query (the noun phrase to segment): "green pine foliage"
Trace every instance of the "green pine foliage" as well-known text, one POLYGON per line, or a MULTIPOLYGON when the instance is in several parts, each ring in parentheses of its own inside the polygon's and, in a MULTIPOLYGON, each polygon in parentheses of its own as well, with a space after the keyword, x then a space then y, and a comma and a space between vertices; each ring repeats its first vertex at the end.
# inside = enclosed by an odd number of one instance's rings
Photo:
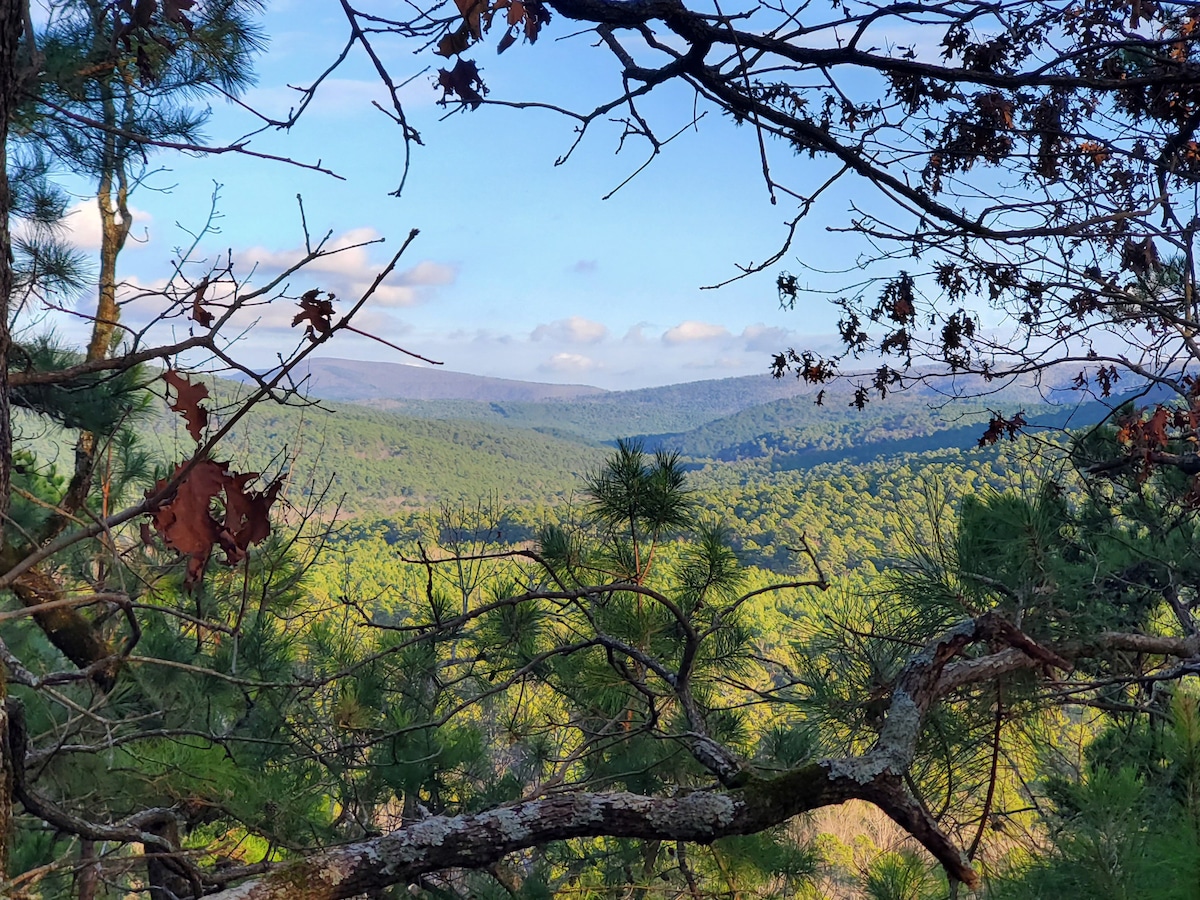
MULTIPOLYGON (((325 526, 283 527, 240 568, 212 567, 202 586, 186 591, 178 558, 121 536, 122 572, 143 628, 101 721, 75 716, 36 692, 25 697, 30 732, 68 735, 59 753, 47 755, 40 785, 64 805, 86 796, 89 814, 118 819, 147 801, 179 810, 186 845, 208 856, 249 864, 365 836, 433 814, 464 814, 570 787, 667 794, 712 784, 685 744, 696 725, 656 666, 687 672, 704 729, 767 774, 863 748, 877 735, 895 677, 916 648, 960 617, 996 609, 1048 643, 1107 629, 1159 627, 1165 573, 1192 575, 1195 537, 1183 481, 1171 475, 1090 478, 1084 469, 1111 448, 1111 435, 1097 430, 1070 447, 1030 439, 985 449, 943 449, 799 466, 781 450, 734 461, 690 458, 628 439, 609 449, 530 431, 340 407, 332 417, 314 409, 254 410, 228 447, 248 467, 279 467, 285 443, 316 459, 313 479, 293 464, 290 497, 298 510, 314 496, 306 483, 335 476, 358 493, 350 510, 375 514, 325 526), (782 578, 815 582, 809 550, 833 587, 767 590, 782 578)), ((909 784, 964 847, 974 839, 997 896, 1048 896, 1077 888, 1105 895, 1094 855, 1107 853, 1124 885, 1151 886, 1151 865, 1186 884, 1195 824, 1168 831, 1167 823, 1195 819, 1200 742, 1195 707, 1176 698, 1165 729, 1131 717, 1117 739, 1090 721, 1044 708, 1030 679, 1018 675, 956 695, 931 713, 909 784), (1069 740, 1090 748, 1088 763, 1074 779, 1054 753, 1069 740), (1002 764, 992 772, 998 715, 1002 764)), ((914 848, 859 839, 851 852, 801 825, 696 848, 613 839, 569 841, 519 854, 494 870, 414 885, 426 897, 820 896, 919 899, 946 896, 943 876, 914 848)), ((147 406, 143 374, 90 385, 104 401, 87 410, 69 390, 23 396, 28 421, 48 434, 89 426, 103 439, 95 508, 143 493, 161 462, 176 455, 172 422, 147 406)), ((48 458, 49 442, 32 427, 20 451, 14 519, 32 535, 44 529, 70 480, 48 458)), ((42 673, 63 667, 57 652, 28 620, 11 627, 10 648, 42 673)), ((75 851, 23 821, 15 867, 34 869, 75 851)), ((85 544, 60 567, 73 585, 95 582, 104 554, 85 544)), ((119 607, 87 614, 115 641, 129 638, 119 607)), ((28 353, 41 369, 68 366, 76 358, 46 342, 28 353)), ((46 876, 44 897, 69 896, 67 880, 46 876)), ((73 684, 63 695, 85 707, 91 688, 73 684)), ((1086 673, 1104 678, 1118 660, 1097 660, 1086 673)), ((1112 689, 1113 703, 1138 699, 1126 684, 1112 689)), ((136 882, 128 848, 124 872, 121 890, 136 882)))
POLYGON ((1054 776, 1047 787, 1054 806, 1047 833, 1050 844, 1010 876, 997 881, 995 897, 1035 900, 1081 895, 1099 900, 1145 900, 1152 898, 1191 900, 1200 896, 1200 768, 1196 767, 1200 745, 1200 710, 1196 695, 1177 689, 1156 718, 1116 719, 1088 747, 1085 767, 1077 778, 1054 776))

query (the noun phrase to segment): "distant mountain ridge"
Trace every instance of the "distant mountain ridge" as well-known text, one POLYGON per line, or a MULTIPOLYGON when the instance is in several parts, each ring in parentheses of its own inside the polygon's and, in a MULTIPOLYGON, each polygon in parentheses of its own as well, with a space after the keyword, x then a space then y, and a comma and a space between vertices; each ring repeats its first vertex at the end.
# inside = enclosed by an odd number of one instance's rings
MULTIPOLYGON (((888 457, 931 451, 974 452, 992 414, 1023 414, 1033 428, 1081 428, 1101 420, 1122 397, 1088 402, 1061 377, 1001 388, 970 377, 922 382, 856 410, 855 388, 868 374, 824 387, 823 403, 816 402, 821 387, 763 374, 626 391, 608 391, 581 385, 546 385, 380 363, 320 359, 313 361, 310 395, 325 402, 315 405, 260 407, 238 425, 227 444, 248 467, 269 469, 293 450, 302 452, 291 477, 302 497, 329 484, 332 498, 343 497, 341 514, 378 514, 476 498, 490 491, 531 508, 561 502, 600 464, 617 438, 639 438, 647 449, 679 450, 688 468, 707 472, 751 462, 772 471, 809 470, 824 463, 871 464, 888 457), (546 400, 507 399, 542 395, 546 400), (971 398, 951 401, 951 392, 971 398)), ((179 431, 178 416, 164 412, 161 420, 169 434, 179 431)), ((245 387, 224 387, 235 395, 245 387)))
POLYGON ((1047 399, 1071 409, 1084 397, 1068 388, 1072 374, 1064 370, 1040 374, 1038 383, 990 384, 978 376, 951 376, 911 382, 906 389, 880 401, 875 390, 865 412, 853 412, 855 387, 870 384, 871 373, 848 374, 833 385, 813 385, 792 377, 774 379, 769 373, 618 391, 583 385, 558 385, 487 377, 414 366, 318 357, 308 363, 308 391, 312 397, 364 406, 403 417, 463 421, 527 429, 596 446, 623 437, 644 437, 649 447, 670 446, 696 457, 740 458, 817 444, 831 450, 871 424, 911 439, 953 425, 929 421, 931 411, 946 405, 954 394, 965 398, 982 430, 988 408, 1015 410, 1046 406, 1047 399), (895 415, 915 412, 921 424, 895 422, 895 415), (818 433, 833 424, 843 437, 834 441, 818 433), (792 432, 782 441, 767 436, 775 432, 792 432), (822 406, 816 403, 818 392, 825 398, 822 406), (750 441, 758 447, 738 446, 750 441))
MULTIPOLYGON (((836 387, 813 385, 791 376, 775 379, 768 373, 687 382, 626 390, 610 390, 590 385, 535 382, 475 375, 426 366, 320 357, 305 361, 296 373, 297 380, 307 375, 310 394, 321 399, 386 406, 372 401, 460 400, 487 403, 542 403, 586 401, 602 404, 617 403, 625 408, 710 404, 712 414, 727 415, 753 406, 782 399, 814 395, 823 390, 833 395, 851 391, 858 382, 869 383, 872 372, 845 372, 836 387)), ((977 375, 960 375, 913 383, 906 392, 944 401, 954 392, 968 397, 994 395, 997 387, 977 375)), ((1042 391, 1057 394, 1067 387, 1078 370, 1067 367, 1040 373, 1042 391)), ((1000 392, 1007 398, 1034 398, 1040 390, 1030 382, 1003 387, 1000 392)), ((915 370, 907 374, 906 381, 917 374, 915 370)))
POLYGON ((357 402, 384 399, 435 400, 470 400, 484 402, 534 402, 554 400, 570 400, 607 393, 604 389, 588 385, 539 383, 480 376, 422 366, 331 358, 315 358, 305 362, 295 374, 296 380, 308 376, 307 387, 313 396, 336 401, 357 402))

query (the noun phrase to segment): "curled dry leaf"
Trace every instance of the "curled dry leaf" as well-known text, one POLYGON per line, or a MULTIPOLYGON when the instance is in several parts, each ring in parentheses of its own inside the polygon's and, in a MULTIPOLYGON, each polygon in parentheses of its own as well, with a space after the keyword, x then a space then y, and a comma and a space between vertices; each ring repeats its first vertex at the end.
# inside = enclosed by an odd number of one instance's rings
POLYGON ((489 8, 487 0, 456 0, 456 4, 473 40, 479 40, 482 36, 484 25, 482 18, 489 8))
POLYGON ((985 432, 978 440, 978 446, 983 447, 995 444, 1006 436, 1010 440, 1014 440, 1028 424, 1023 409, 1010 418, 1005 418, 1001 413, 993 413, 985 432))
POLYGON ((163 17, 168 21, 182 26, 191 35, 194 26, 190 19, 184 14, 184 10, 190 10, 196 5, 194 0, 163 0, 162 5, 163 17))
POLYGON ((542 27, 551 21, 551 10, 539 0, 455 0, 463 21, 458 28, 443 35, 438 44, 436 52, 448 58, 462 53, 489 31, 496 17, 501 14, 503 20, 508 27, 497 46, 498 53, 502 53, 514 44, 522 29, 526 38, 531 44, 536 41, 542 27))
POLYGON ((210 328, 215 318, 203 305, 206 292, 211 282, 209 277, 205 276, 193 291, 193 298, 190 312, 191 318, 203 327, 210 328))
POLYGON ((331 320, 334 313, 332 302, 334 295, 329 293, 325 299, 320 297, 321 292, 317 289, 312 289, 304 293, 299 300, 300 312, 293 318, 292 327, 307 321, 306 335, 314 341, 332 334, 332 324, 331 320))
POLYGON ((484 103, 482 94, 488 92, 478 70, 477 64, 473 61, 460 58, 451 70, 439 69, 437 85, 443 89, 443 97, 437 102, 445 107, 455 95, 464 103, 475 109, 484 103))
MULTIPOLYGON (((248 490, 247 486, 259 478, 259 473, 233 473, 226 464, 210 460, 201 460, 194 463, 174 492, 150 513, 151 523, 166 545, 188 558, 185 586, 190 588, 201 580, 214 550, 220 548, 225 554, 224 564, 233 566, 245 559, 250 548, 268 537, 271 531, 269 513, 282 485, 281 479, 274 480, 262 491, 248 490)), ((156 493, 165 487, 167 480, 160 480, 150 493, 156 493)), ((189 463, 183 463, 175 469, 177 474, 189 463)), ((143 530, 143 540, 149 536, 143 530)))
POLYGON ((202 384, 190 382, 174 370, 166 370, 162 377, 175 392, 175 400, 168 405, 170 409, 182 414, 186 422, 187 431, 198 444, 208 421, 208 412, 200 405, 201 401, 209 397, 208 388, 202 384))

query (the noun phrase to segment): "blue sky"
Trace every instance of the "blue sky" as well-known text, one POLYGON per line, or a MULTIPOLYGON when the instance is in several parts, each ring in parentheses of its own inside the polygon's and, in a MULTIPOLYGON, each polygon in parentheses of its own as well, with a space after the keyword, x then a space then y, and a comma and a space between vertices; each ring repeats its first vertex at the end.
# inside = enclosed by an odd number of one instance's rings
MULTIPOLYGON (((310 230, 344 244, 381 237, 387 242, 339 256, 295 280, 295 293, 316 286, 352 298, 412 227, 422 230, 397 273, 363 315, 361 327, 456 370, 494 376, 626 388, 766 371, 771 352, 787 345, 829 347, 836 314, 818 299, 796 312, 779 311, 772 280, 779 268, 797 269, 796 257, 818 268, 848 268, 858 252, 848 238, 829 235, 823 226, 845 222, 847 195, 831 195, 803 228, 791 254, 772 271, 711 292, 699 288, 735 275, 736 264, 760 260, 777 249, 793 211, 784 201, 772 208, 762 179, 754 134, 713 110, 665 149, 649 168, 608 200, 601 199, 644 162, 645 148, 635 143, 615 155, 621 127, 601 122, 564 166, 553 163, 572 143, 574 122, 550 112, 489 107, 448 117, 436 103, 432 69, 405 88, 406 110, 426 141, 414 153, 408 185, 400 199, 389 196, 401 174, 399 130, 369 104, 384 93, 360 54, 336 74, 295 130, 256 137, 253 148, 326 165, 346 178, 342 181, 281 163, 228 155, 193 158, 164 152, 150 158, 155 171, 132 197, 138 239, 124 254, 122 275, 139 285, 164 278, 171 253, 205 222, 216 182, 220 234, 205 240, 201 256, 208 261, 229 250, 242 270, 269 274, 295 257, 303 242, 295 196, 302 193, 310 230)), ((584 37, 555 41, 570 29, 556 19, 534 47, 520 43, 498 58, 492 42, 475 53, 495 99, 545 101, 581 108, 618 90, 616 62, 584 37)), ((338 52, 346 29, 336 3, 274 2, 263 23, 272 43, 258 64, 259 82, 245 100, 268 113, 282 113, 294 100, 287 85, 306 83, 338 52)), ((240 355, 262 366, 296 344, 288 327, 293 309, 264 310, 259 325, 241 341, 240 355)), ((692 96, 670 88, 644 106, 661 135, 672 134, 692 121, 692 96)), ((771 159, 801 190, 824 181, 827 167, 775 145, 771 159)), ((218 100, 208 131, 214 145, 231 140, 253 127, 249 116, 218 100)), ((335 343, 326 355, 400 362, 404 358, 385 347, 353 336, 335 343)), ((388 65, 399 80, 443 61, 389 44, 388 65)), ((94 215, 78 184, 81 203, 72 225, 82 246, 94 242, 94 215)))

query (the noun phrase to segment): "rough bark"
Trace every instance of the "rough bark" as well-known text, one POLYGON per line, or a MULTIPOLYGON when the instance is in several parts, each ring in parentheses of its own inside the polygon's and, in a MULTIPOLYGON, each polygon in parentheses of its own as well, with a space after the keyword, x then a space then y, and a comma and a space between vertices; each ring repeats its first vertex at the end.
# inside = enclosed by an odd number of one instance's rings
POLYGON ((1031 660, 1047 654, 998 617, 986 615, 951 628, 912 659, 897 679, 887 717, 876 744, 861 756, 821 760, 770 779, 749 775, 741 787, 729 790, 701 790, 673 797, 653 797, 629 793, 568 793, 467 816, 436 816, 401 828, 386 835, 288 863, 268 875, 214 895, 219 900, 342 900, 398 883, 410 882, 427 873, 456 868, 484 869, 511 853, 565 839, 608 836, 706 844, 723 837, 755 833, 785 822, 803 812, 860 798, 876 805, 915 838, 943 865, 951 879, 974 887, 979 879, 961 851, 905 788, 903 776, 912 760, 924 717, 939 695, 940 680, 948 662, 968 645, 981 639, 1006 640, 1022 646, 1020 651, 1031 660))
POLYGON ((808 765, 776 779, 754 781, 745 788, 729 791, 703 790, 676 797, 652 797, 629 793, 566 794, 472 815, 434 817, 371 840, 348 845, 284 865, 266 877, 212 895, 215 900, 340 900, 398 883, 411 882, 426 873, 457 868, 483 869, 511 853, 563 839, 609 836, 707 844, 722 837, 755 833, 779 824, 802 812, 856 798, 875 803, 923 842, 938 846, 937 857, 960 880, 973 884, 977 880, 955 847, 924 817, 908 795, 899 777, 888 772, 862 782, 854 774, 837 774, 829 760, 808 765))
MULTIPOLYGON (((11 207, 7 167, 7 142, 9 126, 19 93, 21 77, 21 62, 19 56, 19 37, 24 27, 25 4, 20 0, 0 0, 0 542, 3 536, 11 489, 12 435, 8 374, 11 339, 9 319, 14 282, 10 220, 11 207)), ((8 748, 8 719, 3 707, 6 696, 6 673, 0 665, 0 880, 7 877, 12 816, 13 763, 8 748)))
POLYGON ((13 788, 14 773, 13 756, 9 750, 9 718, 7 708, 7 672, 0 662, 0 884, 8 877, 10 846, 12 832, 13 788))
MULTIPOLYGON (((131 230, 132 218, 128 206, 127 139, 117 134, 118 126, 130 126, 129 115, 118 116, 119 99, 113 83, 122 74, 115 70, 112 75, 100 81, 100 88, 103 93, 103 121, 106 129, 101 138, 103 143, 102 164, 97 196, 97 204, 101 222, 100 268, 95 319, 86 354, 86 362, 101 361, 110 355, 120 314, 117 298, 117 261, 131 230)), ((97 435, 83 430, 79 436, 75 451, 75 472, 61 504, 66 512, 72 514, 82 508, 90 492, 96 467, 97 435)), ((93 4, 95 52, 104 53, 105 26, 106 4, 93 4)), ((126 114, 130 102, 126 96, 126 114)))
POLYGON ((19 38, 24 26, 24 3, 20 0, 0 0, 0 540, 2 540, 11 490, 12 436, 8 374, 11 343, 10 316, 14 283, 12 240, 10 229, 11 200, 7 168, 7 142, 10 120, 14 114, 21 83, 21 62, 19 54, 19 38))
MULTIPOLYGON (((9 587, 24 606, 33 609, 47 605, 52 607, 43 612, 35 612, 33 618, 54 646, 69 660, 80 669, 89 669, 96 684, 106 691, 114 685, 119 662, 109 643, 93 624, 76 609, 55 604, 66 597, 58 582, 35 566, 20 573, 9 587)), ((0 552, 0 567, 10 571, 20 559, 20 552, 9 547, 0 552)))
MULTIPOLYGON (((127 203, 128 189, 127 157, 131 149, 129 140, 118 132, 123 129, 133 131, 130 110, 132 101, 127 91, 120 90, 120 79, 130 76, 115 66, 113 72, 98 81, 102 95, 104 131, 100 138, 102 146, 100 181, 97 193, 97 202, 101 220, 100 266, 96 315, 86 357, 90 361, 102 359, 109 355, 120 312, 116 297, 117 285, 116 264, 129 234, 132 223, 127 203)), ((92 6, 94 53, 102 57, 107 50, 108 32, 105 20, 108 14, 108 4, 93 2, 92 6)))
POLYGON ((78 869, 74 880, 75 900, 95 900, 99 884, 100 867, 96 859, 95 842, 88 840, 82 840, 80 845, 78 869))
MULTIPOLYGON (((174 859, 153 847, 148 847, 146 858, 147 882, 149 890, 150 900, 184 900, 194 894, 190 880, 183 875, 182 871, 174 859)), ((171 846, 180 846, 178 822, 172 818, 167 818, 148 827, 146 830, 171 846)))
POLYGON ((979 881, 965 856, 906 789, 903 776, 912 761, 925 716, 938 699, 963 686, 991 680, 1014 671, 1051 667, 1069 671, 1072 660, 1120 648, 1192 659, 1200 649, 1197 639, 1106 633, 1089 643, 1072 643, 1050 648, 1038 644, 999 616, 988 614, 952 627, 910 660, 894 684, 887 716, 876 743, 864 755, 817 761, 771 779, 749 775, 741 787, 725 790, 701 790, 673 797, 654 797, 622 792, 563 794, 469 816, 439 816, 408 824, 389 834, 287 863, 262 877, 212 895, 217 900, 337 900, 416 880, 427 873, 458 868, 485 869, 511 853, 565 839, 608 836, 706 844, 722 837, 758 832, 782 823, 803 812, 857 798, 875 804, 918 841, 943 865, 952 880, 974 887, 979 881), (1009 646, 982 657, 955 660, 964 649, 982 640, 1009 646))

